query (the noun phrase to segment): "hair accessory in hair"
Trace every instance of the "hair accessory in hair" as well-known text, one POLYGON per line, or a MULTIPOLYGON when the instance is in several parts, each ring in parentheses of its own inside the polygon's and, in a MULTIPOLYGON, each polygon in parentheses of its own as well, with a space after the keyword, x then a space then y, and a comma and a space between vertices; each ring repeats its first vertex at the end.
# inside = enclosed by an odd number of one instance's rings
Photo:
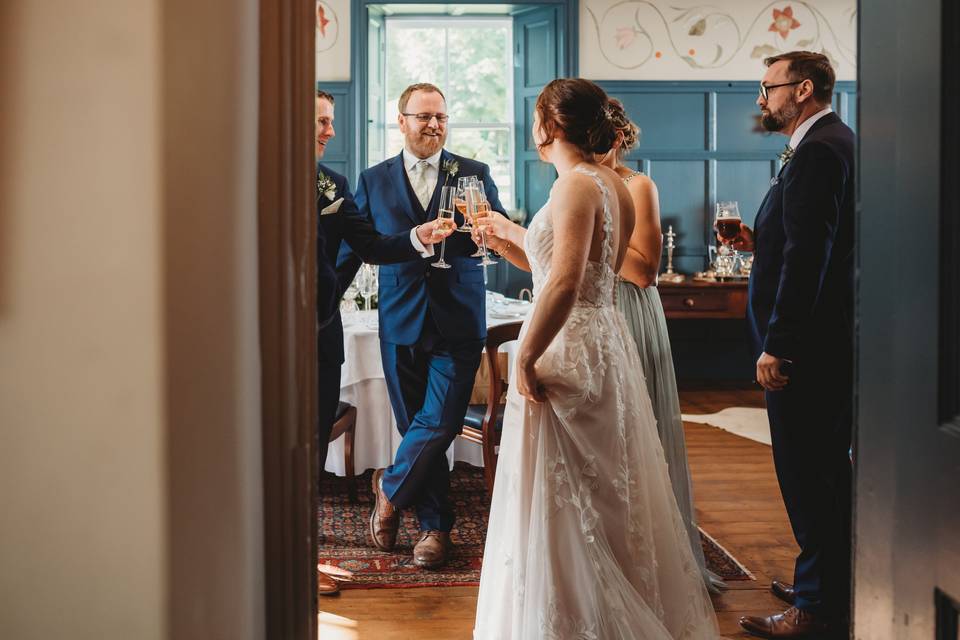
POLYGON ((613 110, 609 104, 604 105, 602 110, 604 117, 608 120, 612 120, 614 116, 613 110))

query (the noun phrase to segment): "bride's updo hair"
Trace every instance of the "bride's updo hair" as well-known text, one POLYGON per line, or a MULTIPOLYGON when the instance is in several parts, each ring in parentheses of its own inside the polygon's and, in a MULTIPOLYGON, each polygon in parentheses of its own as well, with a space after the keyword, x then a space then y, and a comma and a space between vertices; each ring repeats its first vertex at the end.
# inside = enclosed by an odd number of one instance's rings
POLYGON ((617 137, 617 132, 607 94, 596 84, 588 80, 577 78, 566 78, 552 80, 540 93, 535 107, 540 117, 540 127, 544 138, 539 147, 547 146, 553 142, 558 132, 562 132, 564 138, 579 149, 585 158, 592 158, 594 154, 603 154, 611 149, 617 137))
POLYGON ((617 157, 622 160, 639 142, 640 130, 638 126, 633 122, 629 118, 622 103, 617 98, 609 98, 609 106, 613 123, 621 139, 621 143, 617 150, 617 157))

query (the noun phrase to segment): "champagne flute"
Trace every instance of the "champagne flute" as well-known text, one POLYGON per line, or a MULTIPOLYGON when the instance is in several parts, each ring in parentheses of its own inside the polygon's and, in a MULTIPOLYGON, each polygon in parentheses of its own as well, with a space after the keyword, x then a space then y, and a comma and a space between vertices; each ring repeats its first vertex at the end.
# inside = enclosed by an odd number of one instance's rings
POLYGON ((364 310, 370 310, 372 302, 371 299, 373 294, 377 292, 378 287, 377 266, 364 263, 358 276, 360 276, 358 284, 359 291, 364 304, 364 310))
POLYGON ((456 231, 467 233, 472 232, 472 224, 467 211, 466 194, 467 189, 477 182, 477 178, 473 176, 458 178, 456 197, 455 201, 456 209, 463 218, 464 222, 456 228, 456 231))
MULTIPOLYGON (((438 214, 438 220, 454 220, 454 215, 455 201, 457 192, 457 188, 452 186, 442 186, 441 190, 438 214)), ((445 250, 445 236, 441 241, 440 256, 439 260, 430 265, 435 268, 447 269, 452 266, 444 260, 445 250)))
MULTIPOLYGON (((476 226, 479 219, 490 215, 490 206, 485 195, 482 181, 478 180, 474 186, 467 190, 467 206, 468 212, 473 221, 473 225, 476 226)), ((491 259, 488 253, 485 238, 485 232, 480 230, 481 244, 477 250, 471 257, 482 257, 481 266, 488 266, 497 264, 497 261, 491 259)))

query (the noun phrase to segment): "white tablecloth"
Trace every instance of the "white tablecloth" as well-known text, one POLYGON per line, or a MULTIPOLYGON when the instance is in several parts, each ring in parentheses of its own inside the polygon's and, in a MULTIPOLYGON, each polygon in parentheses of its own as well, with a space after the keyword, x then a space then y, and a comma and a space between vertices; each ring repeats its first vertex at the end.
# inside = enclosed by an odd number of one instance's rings
MULTIPOLYGON (((340 398, 358 408, 354 448, 355 470, 358 475, 368 468, 381 468, 391 465, 402 438, 397 428, 389 399, 381 360, 376 311, 361 311, 343 314, 345 362, 342 369, 340 398)), ((476 466, 482 466, 482 454, 480 446, 457 437, 446 453, 451 469, 455 461, 464 461, 476 466)), ((487 327, 523 319, 521 315, 508 316, 511 311, 527 311, 516 303, 509 301, 503 307, 488 300, 487 327)), ((340 437, 329 445, 325 469, 340 476, 345 475, 344 452, 344 438, 340 437)), ((500 347, 510 358, 516 342, 511 342, 500 347)))

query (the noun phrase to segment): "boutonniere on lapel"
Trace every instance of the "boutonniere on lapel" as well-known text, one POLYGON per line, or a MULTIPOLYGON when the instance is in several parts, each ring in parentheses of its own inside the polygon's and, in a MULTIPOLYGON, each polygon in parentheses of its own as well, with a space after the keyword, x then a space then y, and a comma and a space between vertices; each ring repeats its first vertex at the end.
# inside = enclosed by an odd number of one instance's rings
POLYGON ((784 150, 779 155, 782 166, 784 166, 791 160, 795 153, 794 149, 788 145, 786 145, 784 150))
POLYGON ((446 175, 444 181, 444 185, 446 185, 449 178, 456 176, 459 170, 459 165, 457 161, 453 159, 445 159, 442 164, 442 169, 446 175))
POLYGON ((317 190, 318 196, 321 194, 329 200, 333 201, 336 196, 336 185, 330 177, 319 171, 317 179, 317 190))

